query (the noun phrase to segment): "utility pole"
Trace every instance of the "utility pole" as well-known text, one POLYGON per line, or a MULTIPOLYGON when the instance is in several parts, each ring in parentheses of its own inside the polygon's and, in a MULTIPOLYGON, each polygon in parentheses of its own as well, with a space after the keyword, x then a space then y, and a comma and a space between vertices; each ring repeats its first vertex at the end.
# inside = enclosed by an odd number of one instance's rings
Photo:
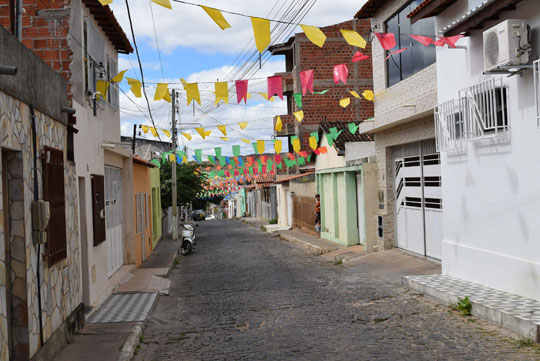
POLYGON ((177 195, 176 158, 178 155, 176 151, 176 97, 176 93, 174 89, 172 89, 171 104, 172 102, 172 123, 171 127, 172 133, 172 149, 175 156, 175 160, 172 164, 172 200, 173 222, 173 240, 178 240, 178 223, 177 200, 177 195))

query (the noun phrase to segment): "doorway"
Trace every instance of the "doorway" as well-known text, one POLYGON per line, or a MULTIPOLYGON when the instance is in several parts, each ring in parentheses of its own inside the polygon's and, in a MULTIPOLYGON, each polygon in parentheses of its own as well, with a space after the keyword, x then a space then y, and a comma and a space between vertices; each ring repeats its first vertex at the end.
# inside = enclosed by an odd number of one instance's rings
POLYGON ((359 244, 365 245, 365 217, 364 200, 363 183, 362 172, 358 172, 356 175, 356 183, 357 191, 356 189, 357 199, 358 231, 359 244))

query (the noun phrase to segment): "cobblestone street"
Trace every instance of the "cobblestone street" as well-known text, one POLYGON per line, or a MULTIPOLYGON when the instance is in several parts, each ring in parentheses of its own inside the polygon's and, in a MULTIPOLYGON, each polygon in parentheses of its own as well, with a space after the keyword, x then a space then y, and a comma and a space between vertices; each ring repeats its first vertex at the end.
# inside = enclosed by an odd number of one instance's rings
POLYGON ((503 332, 475 319, 466 318, 431 300, 407 291, 371 274, 325 261, 298 248, 293 244, 274 238, 258 229, 236 221, 203 221, 196 230, 198 243, 193 254, 183 258, 170 274, 171 284, 170 296, 161 296, 145 325, 141 346, 135 360, 259 360, 263 359, 340 360, 534 360, 540 357, 533 347, 519 347, 517 342, 508 338, 503 332))

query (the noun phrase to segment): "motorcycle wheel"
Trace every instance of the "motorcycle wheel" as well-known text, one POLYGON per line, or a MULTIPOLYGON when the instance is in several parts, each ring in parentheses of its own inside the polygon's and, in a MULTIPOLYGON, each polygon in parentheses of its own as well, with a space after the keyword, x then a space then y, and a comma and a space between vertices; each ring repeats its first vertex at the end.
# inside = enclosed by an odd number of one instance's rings
POLYGON ((186 240, 182 242, 181 249, 181 254, 184 256, 188 255, 192 250, 192 243, 186 240))

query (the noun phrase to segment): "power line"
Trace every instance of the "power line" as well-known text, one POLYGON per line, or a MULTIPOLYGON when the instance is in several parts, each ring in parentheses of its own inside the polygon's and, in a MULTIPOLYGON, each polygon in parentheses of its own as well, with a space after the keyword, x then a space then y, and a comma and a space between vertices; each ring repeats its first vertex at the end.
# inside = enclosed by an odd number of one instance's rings
POLYGON ((152 1, 150 0, 149 0, 150 8, 151 15, 152 19, 154 34, 156 46, 157 51, 159 60, 162 78, 162 79, 165 78, 164 75, 161 57, 158 41, 157 33, 156 29, 154 16, 153 11, 152 1))
MULTIPOLYGON (((146 91, 145 86, 143 71, 139 53, 133 28, 133 25, 131 17, 129 5, 128 0, 125 0, 130 27, 133 41, 136 52, 138 62, 141 74, 141 78, 143 93, 145 97, 149 113, 150 119, 155 129, 156 127, 152 114, 151 110, 150 105, 146 91)), ((158 138, 161 142, 161 139, 158 132, 158 138)))

